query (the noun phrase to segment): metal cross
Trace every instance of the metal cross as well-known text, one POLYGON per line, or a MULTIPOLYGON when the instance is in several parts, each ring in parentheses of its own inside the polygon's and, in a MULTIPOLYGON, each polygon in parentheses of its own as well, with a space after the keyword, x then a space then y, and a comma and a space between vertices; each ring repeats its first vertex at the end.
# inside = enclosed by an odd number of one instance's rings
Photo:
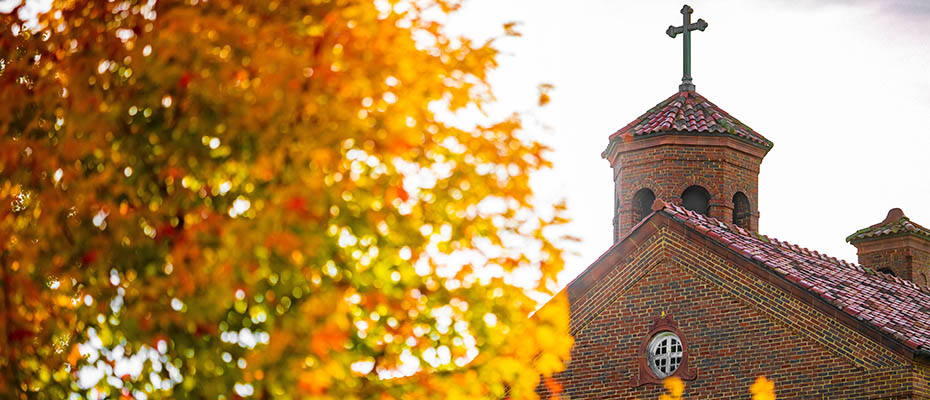
POLYGON ((696 23, 691 24, 691 15, 693 10, 689 5, 684 5, 680 12, 683 16, 683 25, 679 27, 669 26, 666 32, 666 34, 673 38, 682 33, 684 34, 683 55, 683 72, 682 83, 679 87, 679 91, 694 91, 696 86, 692 83, 690 50, 691 46, 690 36, 690 32, 694 30, 704 31, 708 25, 703 19, 699 19, 696 23))

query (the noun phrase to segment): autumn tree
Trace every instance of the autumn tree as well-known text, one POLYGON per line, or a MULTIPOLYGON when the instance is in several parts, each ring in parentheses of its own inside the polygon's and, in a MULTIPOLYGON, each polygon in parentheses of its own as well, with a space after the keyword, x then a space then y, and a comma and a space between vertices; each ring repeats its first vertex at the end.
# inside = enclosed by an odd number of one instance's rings
POLYGON ((173 398, 532 398, 540 378, 562 368, 571 344, 565 300, 559 296, 530 319, 542 296, 552 294, 563 257, 547 229, 561 222, 561 208, 534 204, 528 174, 547 166, 544 147, 522 133, 519 116, 475 123, 453 122, 459 110, 480 110, 494 101, 486 74, 497 65, 494 42, 478 43, 444 33, 442 21, 459 6, 455 1, 198 0, 54 1, 49 11, 29 18, 22 5, 0 17, 0 397, 63 398, 70 396, 173 398))

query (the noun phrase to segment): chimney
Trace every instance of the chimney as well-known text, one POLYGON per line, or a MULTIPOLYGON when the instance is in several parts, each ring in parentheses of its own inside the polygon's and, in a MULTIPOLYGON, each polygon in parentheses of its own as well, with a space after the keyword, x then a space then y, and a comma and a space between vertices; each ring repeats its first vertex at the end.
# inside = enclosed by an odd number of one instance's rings
POLYGON ((846 241, 857 247, 859 264, 877 271, 894 275, 903 279, 909 280, 922 287, 930 286, 930 230, 910 221, 899 208, 893 208, 888 212, 887 216, 882 222, 860 230, 847 237, 846 241))

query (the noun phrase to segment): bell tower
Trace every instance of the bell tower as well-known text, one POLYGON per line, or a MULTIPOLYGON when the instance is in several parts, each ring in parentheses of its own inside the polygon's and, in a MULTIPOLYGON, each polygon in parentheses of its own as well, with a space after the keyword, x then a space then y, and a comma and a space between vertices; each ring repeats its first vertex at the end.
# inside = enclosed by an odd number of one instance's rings
POLYGON ((632 230, 637 223, 650 214, 652 202, 657 198, 681 205, 690 210, 754 231, 758 229, 758 173, 763 158, 774 144, 696 92, 690 72, 691 31, 703 31, 709 25, 701 18, 695 23, 690 22, 691 8, 686 5, 682 9, 683 23, 680 27, 670 26, 666 33, 673 38, 683 33, 683 77, 678 92, 658 104, 610 136, 608 147, 601 155, 611 163, 615 187, 614 236, 615 242, 632 230))

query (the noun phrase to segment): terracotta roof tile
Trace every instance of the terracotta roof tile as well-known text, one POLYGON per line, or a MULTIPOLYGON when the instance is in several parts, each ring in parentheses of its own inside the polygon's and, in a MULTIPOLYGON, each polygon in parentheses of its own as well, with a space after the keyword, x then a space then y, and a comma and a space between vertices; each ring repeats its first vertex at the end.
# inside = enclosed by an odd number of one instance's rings
POLYGON ((930 238, 930 230, 909 220, 900 208, 893 208, 888 213, 886 217, 882 222, 860 230, 847 237, 846 241, 851 243, 863 240, 887 236, 911 234, 930 238))
POLYGON ((694 91, 679 91, 654 107, 627 125, 610 136, 611 140, 618 137, 632 138, 654 134, 669 133, 700 133, 712 135, 729 135, 737 137, 769 150, 773 146, 771 142, 694 91))
POLYGON ((820 297, 849 315, 884 331, 912 350, 930 348, 930 296, 912 282, 830 257, 817 252, 755 233, 730 228, 719 221, 696 214, 679 206, 657 200, 653 208, 690 227, 723 244, 736 253, 753 260, 800 286, 815 296, 820 297))

